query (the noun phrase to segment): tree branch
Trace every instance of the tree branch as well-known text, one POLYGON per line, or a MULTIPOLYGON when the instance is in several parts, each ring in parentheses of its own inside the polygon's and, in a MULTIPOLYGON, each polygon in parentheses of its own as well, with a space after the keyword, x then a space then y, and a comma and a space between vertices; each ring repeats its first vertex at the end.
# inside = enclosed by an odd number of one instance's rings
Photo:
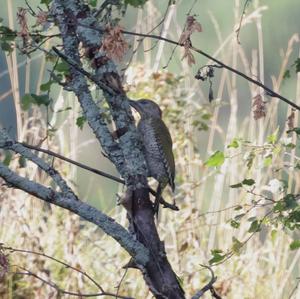
POLYGON ((113 219, 103 213, 95 208, 70 196, 66 197, 64 194, 55 191, 40 184, 18 175, 7 167, 2 163, 0 163, 0 177, 2 177, 10 187, 20 189, 46 202, 59 206, 76 214, 88 221, 95 224, 107 234, 116 240, 140 265, 146 265, 149 258, 149 251, 139 242, 124 228, 113 219))
POLYGON ((119 183, 124 184, 126 182, 122 179, 105 172, 102 171, 91 167, 84 164, 71 159, 52 151, 41 148, 40 147, 27 144, 28 143, 21 142, 20 144, 24 145, 23 146, 36 151, 45 153, 46 154, 51 156, 62 160, 77 166, 81 168, 96 174, 107 178, 119 183))
MULTIPOLYGON (((300 106, 299 106, 290 100, 284 97, 265 85, 259 81, 247 76, 247 75, 227 65, 221 61, 215 58, 203 51, 195 47, 191 46, 191 49, 196 52, 215 62, 222 67, 236 74, 245 79, 258 86, 263 88, 267 93, 269 96, 278 98, 284 102, 288 104, 298 110, 300 110, 300 106)), ((161 40, 177 46, 183 47, 184 45, 177 42, 173 40, 156 35, 139 33, 132 32, 124 30, 122 32, 125 34, 129 35, 133 35, 140 36, 145 38, 149 38, 161 40)))
MULTIPOLYGON (((122 179, 102 171, 88 166, 79 162, 73 160, 54 152, 50 150, 43 149, 39 147, 30 145, 26 143, 22 142, 21 143, 22 145, 30 149, 45 153, 45 154, 50 155, 77 166, 81 168, 96 174, 107 178, 124 185, 125 181, 122 179)), ((165 201, 163 197, 161 195, 160 199, 160 203, 164 206, 162 207, 167 208, 174 210, 174 211, 178 211, 180 209, 175 205, 177 204, 171 204, 165 201)), ((149 187, 149 191, 155 198, 156 194, 157 193, 153 189, 149 187)))
POLYGON ((11 150, 15 152, 28 159, 34 163, 41 169, 47 173, 60 188, 62 192, 65 196, 69 196, 75 199, 78 199, 72 189, 68 186, 66 182, 57 171, 43 160, 33 153, 28 149, 21 144, 16 142, 14 139, 10 138, 4 129, 0 129, 0 148, 11 150))
MULTIPOLYGON (((22 274, 31 275, 42 281, 50 286, 55 288, 58 292, 71 295, 78 296, 88 297, 97 296, 108 296, 117 298, 128 299, 134 299, 131 297, 129 297, 111 293, 107 292, 89 275, 85 272, 64 262, 46 254, 29 250, 19 249, 3 246, 3 244, 0 244, 0 250, 4 250, 8 251, 12 253, 16 252, 26 254, 31 254, 41 256, 51 260, 64 266, 69 269, 70 269, 79 273, 85 277, 93 283, 101 292, 102 293, 92 294, 88 294, 76 293, 64 290, 57 286, 55 283, 41 279, 35 275, 35 274, 30 271, 23 268, 22 269, 26 271, 27 271, 27 273, 13 272, 16 274, 22 274)), ((16 266, 20 268, 17 264, 16 266)))
POLYGON ((86 297, 84 298, 95 297, 99 297, 106 296, 123 299, 134 299, 131 297, 123 296, 105 292, 90 294, 80 293, 69 291, 62 289, 55 283, 51 281, 45 279, 35 273, 32 272, 23 267, 17 266, 15 266, 21 269, 26 272, 12 272, 13 274, 24 275, 32 276, 41 281, 45 284, 53 288, 60 294, 64 294, 72 296, 81 297, 79 298, 86 297))
POLYGON ((130 106, 122 89, 121 82, 115 64, 101 51, 94 51, 93 58, 96 66, 95 73, 91 78, 97 78, 96 85, 102 88, 107 101, 110 107, 111 114, 114 120, 117 130, 121 130, 125 128, 126 132, 118 139, 118 143, 113 140, 112 136, 105 136, 99 132, 98 126, 100 121, 104 122, 103 117, 92 115, 99 109, 93 100, 86 81, 85 76, 78 68, 82 69, 82 65, 79 52, 79 42, 86 49, 100 49, 103 34, 103 30, 99 25, 97 20, 81 1, 68 1, 54 0, 52 7, 53 14, 58 24, 62 36, 64 54, 74 65, 70 68, 71 78, 69 86, 76 94, 86 117, 97 138, 100 142, 105 152, 116 166, 120 174, 125 181, 130 180, 133 186, 136 182, 136 177, 139 176, 143 177, 143 185, 147 186, 146 175, 146 165, 132 115, 130 106), (100 82, 105 82, 105 86, 107 86, 114 91, 114 94, 107 90, 100 82), (104 145, 108 143, 114 143, 114 148, 108 148, 104 145), (95 30, 87 27, 93 27, 99 30, 95 30), (76 15, 82 15, 78 19, 76 15))

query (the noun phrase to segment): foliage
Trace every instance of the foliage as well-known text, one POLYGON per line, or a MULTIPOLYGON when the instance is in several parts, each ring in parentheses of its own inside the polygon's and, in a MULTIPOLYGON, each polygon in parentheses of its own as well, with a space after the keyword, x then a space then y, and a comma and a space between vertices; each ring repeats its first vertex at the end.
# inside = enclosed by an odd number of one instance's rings
MULTIPOLYGON (((240 291, 245 298, 273 298, 277 288, 285 295, 294 285, 293 279, 284 280, 297 274, 290 270, 291 261, 298 263, 296 253, 300 246, 299 239, 300 214, 298 173, 299 167, 298 123, 287 127, 278 120, 274 111, 278 110, 283 115, 282 108, 275 101, 271 109, 266 109, 266 97, 250 86, 253 103, 246 106, 244 99, 238 102, 235 91, 228 88, 236 85, 235 76, 229 77, 224 70, 218 70, 227 82, 228 91, 220 84, 213 84, 219 88, 217 102, 210 104, 204 96, 205 87, 192 85, 193 72, 186 68, 184 60, 177 76, 169 70, 149 72, 152 65, 147 65, 148 53, 137 53, 146 57, 144 64, 132 63, 126 71, 131 80, 127 87, 128 95, 133 98, 151 98, 159 104, 163 111, 164 118, 173 136, 177 170, 175 198, 181 209, 177 214, 164 209, 157 225, 167 245, 169 255, 188 295, 193 294, 203 281, 203 273, 199 270, 199 264, 208 263, 214 265, 219 278, 218 291, 229 298, 239 298, 240 291), (246 115, 244 120, 232 109, 228 112, 228 102, 246 115), (275 285, 275 290, 270 289, 269 285, 275 285), (268 275, 275 272, 276 276, 268 275)), ((2 196, 0 213, 2 242, 18 247, 41 251, 65 260, 87 271, 104 284, 105 288, 115 290, 111 282, 121 279, 120 265, 128 263, 128 256, 112 241, 78 218, 56 208, 45 206, 17 191, 6 189, 2 196)), ((29 127, 24 126, 22 133, 36 145, 45 135, 50 148, 59 148, 66 143, 79 146, 78 129, 82 129, 86 121, 79 107, 61 100, 52 93, 55 88, 68 87, 69 75, 69 65, 61 59, 57 59, 48 53, 47 58, 50 77, 37 80, 42 83, 38 88, 42 94, 28 92, 21 97, 22 112, 34 119, 29 127), (49 120, 42 114, 46 107, 49 120), (70 131, 64 133, 66 122, 70 131), (64 112, 59 120, 57 112, 64 112), (55 127, 62 135, 56 134, 55 127)), ((87 285, 80 275, 71 275, 66 268, 40 258, 16 254, 10 257, 14 264, 33 269, 63 285, 70 285, 74 289, 82 290, 82 284, 93 293, 95 287, 87 285)), ((11 293, 15 296, 46 297, 54 293, 49 287, 40 288, 39 282, 12 273, 2 283, 1 292, 11 293)), ((14 41, 18 43, 20 50, 29 52, 45 38, 29 39, 26 43, 15 31, 1 25, 0 29, 2 50, 12 54, 14 41)), ((121 288, 122 293, 146 299, 145 286, 134 270, 130 269, 121 288)), ((255 62, 242 56, 243 44, 232 47, 227 45, 219 50, 234 60, 238 55, 246 72, 251 63, 255 69, 255 62)), ((52 185, 30 162, 25 168, 19 169, 29 176, 52 185)), ((73 167, 55 161, 59 170, 75 185, 76 172, 73 167)), ((292 80, 294 72, 299 72, 299 59, 295 59, 289 70, 283 64, 281 72, 286 80, 292 80)), ((4 152, 1 159, 4 163, 18 169, 20 160, 9 152, 4 152)), ((114 206, 110 213, 125 226, 125 213, 114 206)), ((147 2, 125 0, 118 3, 123 7, 141 7, 147 2)), ((53 29, 42 24, 33 30, 38 35, 50 34, 53 29)), ((190 55, 190 48, 186 47, 185 56, 198 64, 198 58, 190 55)), ((100 93, 98 105, 106 113, 107 109, 100 93)), ((87 1, 96 11, 101 1, 87 1)), ((111 17, 109 9, 102 13, 101 17, 111 17)), ((259 23, 259 18, 256 14, 249 22, 259 23)), ((42 0, 40 4, 51 5, 51 0, 42 0)), ((166 191, 166 199, 172 201, 172 195, 166 191)), ((243 92, 242 87, 237 86, 239 97, 243 92)), ((211 79, 219 83, 217 74, 211 79)), ((286 115, 287 121, 291 114, 290 109, 286 115)), ((123 58, 123 48, 118 58, 123 58)), ((185 43, 191 36, 186 35, 185 43)), ((87 64, 86 69, 94 67, 87 64)), ((103 197, 102 190, 98 193, 103 197)))

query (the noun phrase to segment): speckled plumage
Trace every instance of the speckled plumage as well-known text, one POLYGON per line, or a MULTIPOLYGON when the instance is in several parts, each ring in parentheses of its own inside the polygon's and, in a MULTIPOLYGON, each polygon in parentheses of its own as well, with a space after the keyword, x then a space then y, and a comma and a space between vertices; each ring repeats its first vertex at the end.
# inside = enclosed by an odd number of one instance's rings
POLYGON ((149 176, 154 177, 159 183, 159 194, 164 189, 167 184, 169 184, 174 192, 175 186, 174 182, 175 174, 175 164, 172 149, 172 140, 168 129, 161 117, 161 111, 158 105, 150 100, 142 99, 137 101, 130 101, 130 105, 138 111, 141 117, 141 118, 138 124, 138 130, 142 139, 144 148, 145 156, 149 171, 149 176))

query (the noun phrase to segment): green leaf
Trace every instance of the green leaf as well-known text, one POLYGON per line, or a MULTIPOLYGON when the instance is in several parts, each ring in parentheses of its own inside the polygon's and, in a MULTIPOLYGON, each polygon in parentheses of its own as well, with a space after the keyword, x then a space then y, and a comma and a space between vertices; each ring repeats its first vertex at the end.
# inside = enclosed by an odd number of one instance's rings
POLYGON ((143 6, 147 1, 148 0, 125 0, 125 4, 128 4, 135 7, 143 6))
POLYGON ((300 72, 300 58, 297 58, 295 62, 294 63, 294 64, 296 68, 296 73, 300 72))
POLYGON ((212 255, 218 254, 222 254, 223 252, 223 250, 221 249, 212 249, 211 252, 212 255))
POLYGON ((248 230, 249 233, 253 233, 258 232, 261 230, 261 221, 256 220, 252 222, 249 229, 248 230))
POLYGON ((254 161, 255 155, 254 151, 251 151, 246 161, 246 165, 249 170, 252 166, 254 161))
POLYGON ((267 156, 264 160, 264 162, 263 162, 265 167, 267 167, 271 165, 272 163, 272 159, 273 161, 272 155, 267 156))
POLYGON ((239 222, 235 220, 231 220, 230 223, 231 226, 236 229, 240 227, 240 223, 239 222))
POLYGON ((11 162, 12 156, 13 156, 11 151, 6 150, 5 153, 5 157, 3 163, 4 165, 9 166, 10 162, 11 162))
POLYGON ((235 139, 237 138, 233 139, 231 143, 226 147, 230 148, 238 148, 239 147, 239 143, 237 139, 235 139))
POLYGON ((285 203, 286 209, 292 209, 297 207, 298 205, 296 198, 294 194, 287 194, 283 199, 285 203))
POLYGON ((279 126, 272 135, 267 136, 267 141, 272 144, 275 144, 276 143, 279 129, 279 126))
POLYGON ((20 156, 19 161, 18 159, 20 169, 21 168, 25 168, 27 164, 26 162, 26 158, 23 157, 25 156, 20 156))
POLYGON ((89 0, 89 4, 93 7, 96 7, 97 5, 97 0, 89 0))
POLYGON ((41 4, 45 4, 45 5, 49 6, 49 4, 53 1, 51 0, 41 0, 41 4))
POLYGON ((274 242, 277 236, 277 230, 274 230, 274 228, 271 232, 271 238, 272 242, 274 242))
POLYGON ((236 184, 230 185, 230 188, 239 188, 243 186, 243 184, 242 183, 238 183, 236 184))
POLYGON ((59 63, 55 66, 55 70, 58 72, 65 73, 63 74, 68 74, 69 72, 69 64, 67 62, 63 61, 59 63))
POLYGON ((201 117, 203 120, 207 120, 211 119, 212 115, 213 114, 208 113, 204 113, 201 117))
POLYGON ((1 48, 3 51, 11 53, 13 51, 13 47, 9 43, 4 41, 5 42, 1 42, 1 48))
POLYGON ((285 210, 286 206, 283 201, 280 201, 278 202, 274 205, 273 210, 275 212, 281 212, 285 210))
POLYGON ((289 245, 291 246, 289 246, 291 250, 295 250, 300 248, 300 240, 295 240, 289 245))
POLYGON ((79 117, 78 117, 76 121, 76 125, 82 130, 85 122, 86 122, 86 118, 83 116, 79 117))
POLYGON ((70 110, 72 110, 72 107, 68 106, 70 107, 68 107, 61 109, 60 109, 56 111, 57 113, 64 112, 70 110))
POLYGON ((211 250, 211 254, 214 256, 209 260, 209 264, 212 264, 220 262, 226 257, 226 254, 222 254, 223 252, 222 250, 218 249, 213 249, 215 250, 211 250))
POLYGON ((9 28, 9 27, 4 26, 0 26, 1 37, 1 41, 9 42, 14 41, 17 36, 17 33, 9 28))
POLYGON ((34 104, 36 104, 40 106, 41 105, 49 106, 48 105, 50 104, 50 100, 48 96, 49 95, 39 95, 31 94, 31 95, 34 100, 34 104))
POLYGON ((243 185, 251 186, 255 184, 255 180, 251 179, 244 179, 242 182, 243 185))
POLYGON ((233 218, 236 220, 239 220, 245 216, 246 214, 247 213, 242 213, 237 215, 233 218))
POLYGON ((240 205, 239 205, 233 209, 236 211, 243 209, 244 208, 240 205))
POLYGON ((287 70, 284 72, 283 79, 287 79, 291 77, 290 70, 287 70))
POLYGON ((29 109, 31 105, 34 101, 33 96, 32 98, 31 94, 25 94, 22 98, 21 103, 21 107, 23 110, 27 110, 29 109))
POLYGON ((207 161, 203 164, 209 167, 214 167, 221 166, 224 162, 225 160, 224 153, 220 151, 216 151, 213 155, 211 155, 207 161))
POLYGON ((233 243, 232 247, 232 251, 236 254, 239 254, 242 247, 243 247, 243 243, 238 240, 237 238, 233 237, 232 238, 233 243))
POLYGON ((40 90, 44 92, 49 91, 51 87, 52 84, 56 82, 52 80, 49 80, 49 81, 40 85, 40 90))
POLYGON ((288 149, 292 149, 296 148, 296 145, 292 143, 289 143, 284 146, 288 149))
POLYGON ((25 94, 22 98, 21 102, 21 106, 23 110, 27 110, 30 108, 31 104, 42 105, 48 106, 50 102, 48 95, 41 95, 29 94, 25 94))

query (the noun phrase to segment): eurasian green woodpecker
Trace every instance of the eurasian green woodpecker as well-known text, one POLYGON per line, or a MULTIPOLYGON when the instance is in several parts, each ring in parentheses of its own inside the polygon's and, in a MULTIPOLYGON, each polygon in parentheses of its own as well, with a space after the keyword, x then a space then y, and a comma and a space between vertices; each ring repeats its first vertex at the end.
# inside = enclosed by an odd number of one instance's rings
POLYGON ((162 190, 169 184, 174 192, 175 186, 174 182, 175 174, 175 165, 172 147, 172 140, 168 129, 162 119, 162 112, 159 106, 153 101, 146 99, 141 99, 137 101, 130 100, 130 104, 140 115, 140 119, 137 127, 140 134, 143 145, 144 153, 149 172, 148 176, 156 179, 159 183, 157 188, 154 208, 157 213, 162 190))

